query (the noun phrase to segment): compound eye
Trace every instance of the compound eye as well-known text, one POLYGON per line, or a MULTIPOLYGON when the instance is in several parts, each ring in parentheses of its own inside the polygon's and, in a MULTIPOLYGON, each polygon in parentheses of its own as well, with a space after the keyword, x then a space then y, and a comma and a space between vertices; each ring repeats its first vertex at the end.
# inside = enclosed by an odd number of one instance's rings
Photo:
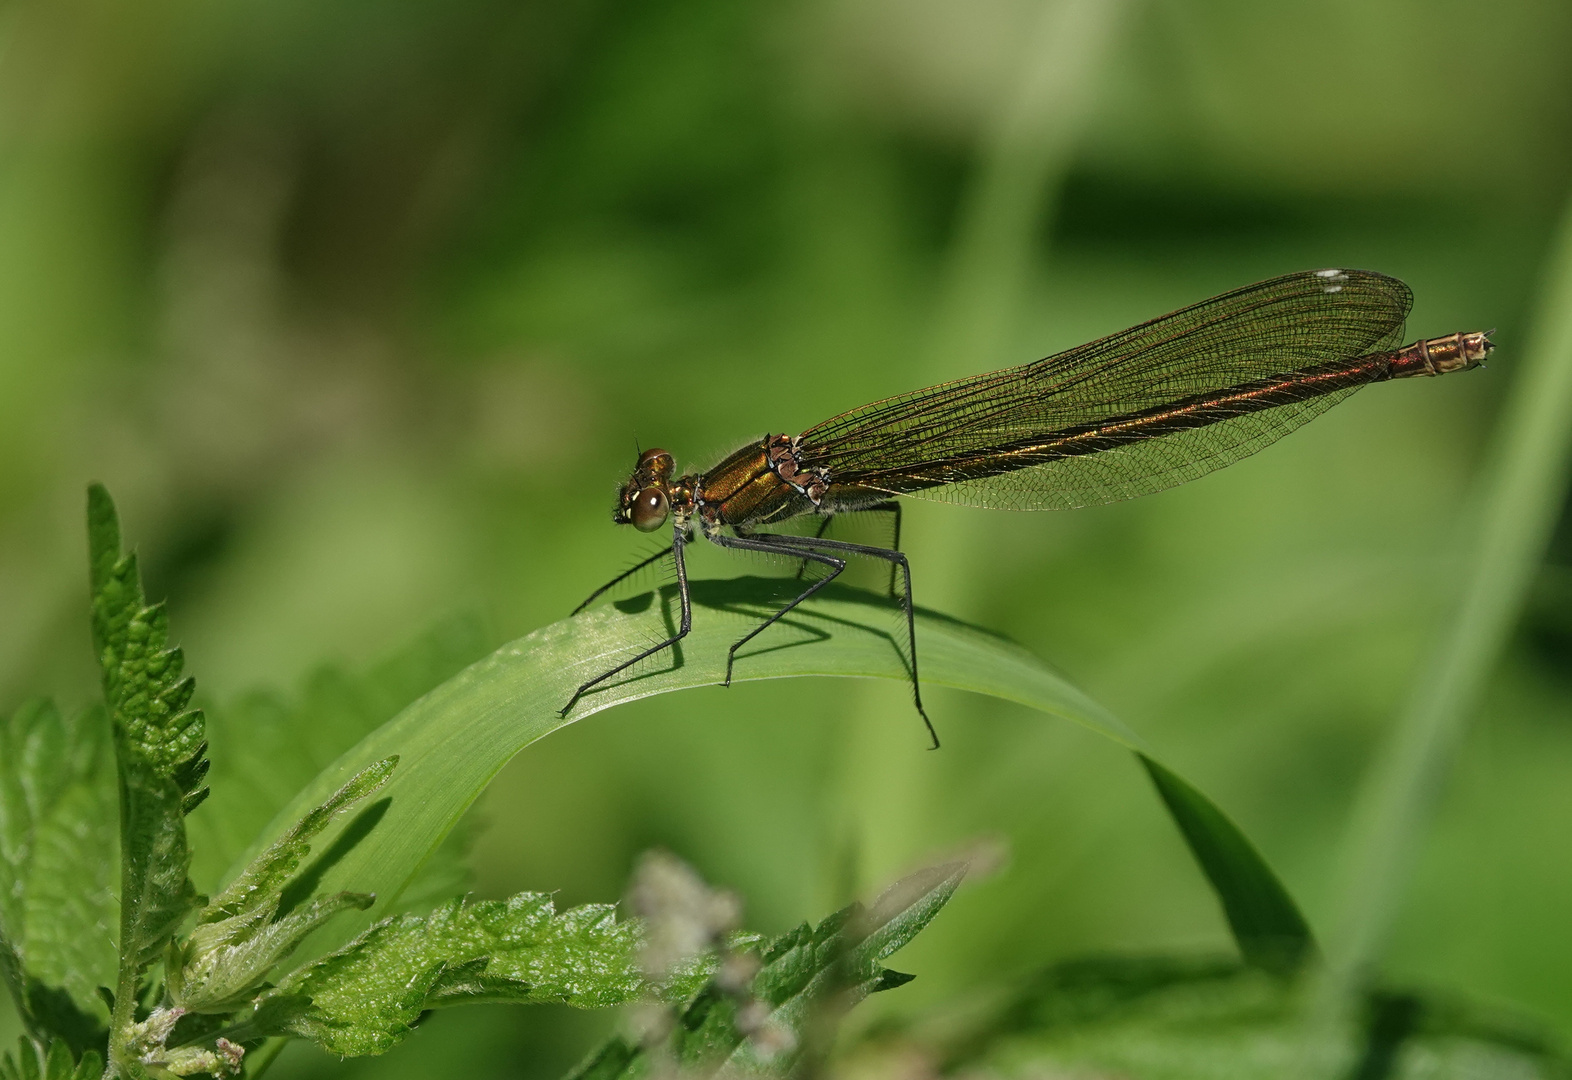
POLYGON ((638 470, 648 471, 658 478, 669 478, 674 470, 674 461, 671 454, 666 450, 658 448, 652 448, 641 453, 636 466, 638 470))
POLYGON ((668 518, 669 506, 667 497, 664 491, 656 487, 648 487, 639 492, 631 508, 630 516, 632 524, 640 531, 650 532, 660 528, 668 518))

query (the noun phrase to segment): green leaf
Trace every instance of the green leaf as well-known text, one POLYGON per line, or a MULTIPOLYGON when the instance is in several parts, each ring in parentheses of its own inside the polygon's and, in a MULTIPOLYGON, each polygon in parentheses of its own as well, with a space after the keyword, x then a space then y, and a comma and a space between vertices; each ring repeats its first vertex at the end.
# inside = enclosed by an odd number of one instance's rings
POLYGON ((93 640, 101 666, 104 696, 111 717, 120 792, 121 889, 120 894, 120 961, 110 1039, 110 1056, 116 1068, 128 1067, 122 1047, 133 1013, 142 973, 164 950, 179 924, 201 901, 188 876, 190 858, 184 819, 208 794, 201 782, 207 771, 202 712, 188 708, 195 681, 182 677, 183 659, 179 649, 168 648, 167 616, 162 606, 146 605, 134 555, 122 554, 118 516, 107 490, 95 483, 87 493, 93 640))
POLYGON ((816 1045, 841 1014, 868 995, 906 983, 912 978, 882 967, 880 962, 910 942, 948 901, 966 873, 966 863, 952 863, 920 870, 890 887, 871 905, 852 904, 812 927, 806 923, 774 939, 762 950, 761 965, 744 993, 714 978, 690 1002, 662 1041, 638 1043, 625 1036, 615 1036, 570 1076, 570 1080, 617 1080, 660 1072, 661 1059, 669 1060, 685 1075, 699 1077, 723 1067, 729 1072, 788 1071, 798 1058, 816 1045))
MULTIPOLYGON (((678 658, 669 652, 635 674, 583 699, 566 720, 556 714, 578 684, 602 671, 675 622, 675 598, 668 588, 643 612, 632 603, 596 610, 547 626, 498 650, 422 697, 352 748, 304 789, 263 835, 268 843, 362 767, 398 753, 406 763, 384 790, 388 811, 377 829, 361 839, 324 875, 323 888, 375 892, 379 902, 371 917, 386 915, 426 858, 511 756, 553 730, 609 707, 648 696, 721 683, 727 648, 757 620, 791 597, 792 583, 765 578, 693 582, 693 627, 678 658)), ((889 600, 864 591, 830 586, 738 656, 736 681, 815 675, 906 679, 906 669, 889 630, 889 600)), ((1086 727, 1132 750, 1149 753, 1136 735, 1032 654, 1001 637, 920 608, 917 617, 924 684, 961 688, 1026 705, 1086 727)), ((1229 871, 1211 879, 1221 895, 1231 895, 1238 882, 1276 881, 1270 869, 1237 830, 1227 826, 1233 836, 1210 843, 1229 871)), ((1188 823, 1199 835, 1227 824, 1220 811, 1188 823)), ((325 933, 347 933, 349 920, 341 920, 325 933)), ((1211 874, 1218 866, 1211 853, 1200 865, 1211 874)))
POLYGON ((1243 958, 1250 964, 1284 977, 1294 975, 1314 954, 1314 944, 1308 924, 1284 886, 1254 851, 1254 847, 1231 820, 1191 785, 1143 753, 1139 756, 1164 802, 1216 892, 1243 958))
MULTIPOLYGON (((211 746, 213 795, 188 823, 193 851, 193 878, 200 887, 216 888, 235 859, 241 858, 272 819, 329 764, 407 705, 487 653, 490 647, 484 627, 474 618, 456 617, 443 620, 404 646, 360 671, 327 666, 312 673, 296 693, 253 692, 207 710, 207 730, 211 746)), ((439 902, 464 889, 462 859, 450 860, 439 882, 423 883, 439 902)), ((455 843, 456 854, 462 854, 463 843, 455 843)))
POLYGON ((94 1051, 86 1051, 78 1060, 65 1042, 57 1040, 51 1044, 46 1054, 42 1054, 28 1039, 23 1038, 15 1051, 0 1059, 0 1080, 97 1080, 103 1069, 102 1057, 94 1051))
POLYGON ((245 1047, 218 1034, 218 1024, 213 1022, 188 1026, 181 1024, 188 1016, 183 1009, 161 1005, 152 1009, 146 1019, 128 1025, 123 1048, 123 1058, 114 1062, 116 1072, 133 1080, 201 1075, 216 1077, 230 1077, 240 1074, 245 1055, 245 1047), (210 1041, 212 1045, 191 1045, 210 1041), (185 1029, 177 1035, 177 1028, 185 1029))
POLYGON ((350 909, 364 910, 373 902, 369 895, 344 892, 333 894, 283 912, 285 890, 301 861, 311 851, 310 842, 336 817, 378 790, 394 772, 397 757, 383 760, 363 770, 261 854, 234 882, 202 911, 191 937, 173 946, 164 971, 174 1005, 192 1012, 232 1011, 254 995, 271 970, 297 947, 301 940, 333 916, 350 909))
MULTIPOLYGON (((941 1075, 984 1075, 1009 1080, 1048 1076, 1138 1076, 1146 1080, 1251 1080, 1294 1075, 1301 1061, 1299 1018, 1302 989, 1234 961, 1207 956, 1093 956, 1062 962, 1021 981, 1014 990, 985 1004, 964 1002, 900 1021, 857 1050, 858 1070, 874 1076, 899 1062, 930 1061, 941 1075)), ((1549 1030, 1524 1017, 1434 994, 1378 992, 1367 997, 1364 1022, 1335 1033, 1355 1067, 1345 1074, 1363 1080, 1432 1077, 1517 1077, 1561 1080, 1572 1073, 1572 1063, 1549 1030)))
POLYGON ((214 924, 266 910, 275 911, 282 892, 302 860, 311 850, 310 842, 336 817, 381 788, 393 774, 398 762, 396 755, 374 763, 356 775, 321 805, 314 808, 253 861, 251 865, 204 908, 198 924, 214 924))
POLYGON ((616 921, 612 905, 588 905, 557 914, 550 896, 525 893, 504 901, 450 902, 425 916, 404 914, 375 925, 346 947, 288 976, 260 1001, 253 1027, 263 1034, 289 1033, 312 1039, 327 1051, 344 1056, 381 1054, 399 1043, 425 1009, 480 1002, 562 1003, 591 1009, 629 1001, 647 989, 636 958, 640 935, 637 923, 616 921))
POLYGON ((37 1038, 64 1037, 76 1053, 102 1042, 105 1012, 96 987, 113 982, 115 969, 115 907, 111 875, 115 860, 114 796, 107 723, 101 709, 88 710, 67 721, 50 702, 38 700, 0 722, 0 969, 29 1031, 37 1038))
MULTIPOLYGON (((919 871, 893 884, 866 909, 857 904, 842 910, 809 933, 805 926, 774 941, 764 955, 765 965, 753 982, 753 995, 772 1008, 766 1023, 791 1032, 798 1047, 803 1047, 814 1012, 835 995, 837 1010, 849 1008, 868 994, 904 984, 911 978, 880 967, 880 963, 911 941, 950 899, 967 871, 966 863, 948 863, 919 871)), ((790 1055, 763 1053, 755 1040, 728 1037, 732 1050, 728 1065, 745 1069, 786 1066, 790 1055)))
POLYGON ((146 605, 134 554, 122 553, 118 514, 105 487, 95 484, 88 489, 93 638, 100 662, 105 699, 130 763, 154 777, 176 785, 182 801, 199 802, 205 797, 199 784, 206 773, 203 714, 186 708, 194 690, 194 679, 182 677, 183 657, 179 648, 168 648, 167 614, 161 605, 146 605))

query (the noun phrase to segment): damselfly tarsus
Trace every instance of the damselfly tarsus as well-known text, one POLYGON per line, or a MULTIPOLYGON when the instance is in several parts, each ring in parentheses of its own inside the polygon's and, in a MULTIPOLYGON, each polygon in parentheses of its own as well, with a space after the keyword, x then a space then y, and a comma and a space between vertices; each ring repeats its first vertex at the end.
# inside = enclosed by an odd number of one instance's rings
POLYGON ((668 556, 674 560, 680 604, 680 624, 672 636, 581 685, 562 709, 564 716, 586 692, 683 639, 692 625, 684 546, 697 533, 723 548, 756 551, 821 565, 827 571, 730 647, 725 674, 729 686, 737 650, 842 573, 849 555, 886 560, 901 578, 914 703, 938 746, 920 695, 910 566, 897 541, 889 548, 826 539, 822 525, 838 513, 899 509, 895 496, 936 498, 967 505, 1025 510, 1066 509, 1150 494, 1223 467, 1260 449, 1369 383, 1467 369, 1482 363, 1493 346, 1486 332, 1456 333, 1400 345, 1413 294, 1402 281, 1370 271, 1329 269, 1297 273, 1250 285, 1037 362, 909 392, 842 413, 797 435, 767 434, 703 472, 676 477, 673 456, 661 448, 643 451, 619 497, 613 520, 649 533, 671 523, 673 543, 591 594, 576 613, 627 577, 668 556), (813 514, 825 520, 814 537, 769 532, 769 527, 813 514))

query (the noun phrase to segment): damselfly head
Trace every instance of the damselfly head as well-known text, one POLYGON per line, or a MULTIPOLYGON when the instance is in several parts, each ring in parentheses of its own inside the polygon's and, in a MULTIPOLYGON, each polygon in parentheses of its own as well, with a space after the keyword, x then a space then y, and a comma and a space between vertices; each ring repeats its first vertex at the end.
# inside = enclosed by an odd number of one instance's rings
POLYGON ((674 470, 674 460, 669 452, 657 447, 639 453, 633 474, 621 490, 618 505, 613 513, 613 521, 619 524, 632 524, 641 531, 650 532, 661 528, 667 520, 670 510, 668 484, 674 470))

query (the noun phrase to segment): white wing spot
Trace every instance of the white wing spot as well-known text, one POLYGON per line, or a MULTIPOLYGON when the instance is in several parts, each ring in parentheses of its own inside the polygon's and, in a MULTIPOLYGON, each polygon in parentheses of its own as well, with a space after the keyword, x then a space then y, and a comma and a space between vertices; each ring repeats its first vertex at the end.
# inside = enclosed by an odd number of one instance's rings
POLYGON ((1331 294, 1341 291, 1343 287, 1340 283, 1348 281, 1348 274, 1344 271, 1336 269, 1325 269, 1314 272, 1314 275, 1329 282, 1323 286, 1323 292, 1331 294), (1340 284, 1331 284, 1335 282, 1340 284))

